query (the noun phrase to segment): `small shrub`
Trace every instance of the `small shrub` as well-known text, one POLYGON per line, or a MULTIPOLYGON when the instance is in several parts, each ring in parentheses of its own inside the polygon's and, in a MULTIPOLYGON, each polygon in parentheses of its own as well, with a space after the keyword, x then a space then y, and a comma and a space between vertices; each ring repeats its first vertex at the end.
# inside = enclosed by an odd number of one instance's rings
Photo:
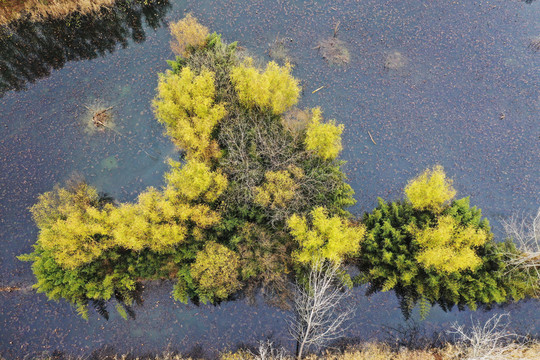
POLYGON ((456 193, 456 192, 452 186, 452 181, 446 178, 446 175, 442 166, 438 165, 424 171, 424 172, 409 182, 405 188, 405 193, 408 199, 412 204, 415 209, 422 210, 429 210, 439 214, 442 210, 444 205, 453 199, 456 193))
POLYGON ((300 92, 300 88, 296 79, 290 75, 291 67, 289 63, 282 67, 272 61, 267 64, 266 69, 262 72, 253 65, 253 60, 249 57, 243 64, 232 68, 231 73, 231 80, 235 86, 240 101, 244 104, 251 107, 256 106, 262 109, 269 109, 275 114, 281 114, 298 102, 300 92))
POLYGON ((322 117, 320 108, 316 108, 312 110, 312 116, 307 128, 305 141, 306 149, 314 152, 321 158, 325 160, 333 159, 337 157, 342 149, 341 141, 341 137, 344 127, 342 124, 336 125, 334 119, 327 123, 321 123, 322 117))
POLYGON ((183 19, 170 25, 170 30, 174 39, 171 42, 171 48, 175 54, 185 57, 189 56, 191 48, 196 48, 204 45, 209 34, 209 29, 200 24, 197 19, 188 13, 183 19))
POLYGON ((216 243, 210 242, 205 246, 204 250, 198 253, 195 262, 191 267, 191 273, 195 282, 198 284, 198 292, 200 297, 203 302, 210 301, 223 300, 239 289, 241 285, 238 279, 240 263, 238 255, 224 246, 216 243))

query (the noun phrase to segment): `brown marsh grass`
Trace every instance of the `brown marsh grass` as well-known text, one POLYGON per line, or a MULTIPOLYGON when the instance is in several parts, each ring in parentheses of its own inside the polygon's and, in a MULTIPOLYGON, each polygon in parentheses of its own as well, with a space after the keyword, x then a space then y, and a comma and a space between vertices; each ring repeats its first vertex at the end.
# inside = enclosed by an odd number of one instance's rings
POLYGON ((5 25, 12 21, 16 20, 26 14, 30 16, 33 20, 38 20, 46 18, 60 18, 76 12, 85 14, 98 11, 104 7, 111 7, 117 0, 0 0, 0 25, 5 25))

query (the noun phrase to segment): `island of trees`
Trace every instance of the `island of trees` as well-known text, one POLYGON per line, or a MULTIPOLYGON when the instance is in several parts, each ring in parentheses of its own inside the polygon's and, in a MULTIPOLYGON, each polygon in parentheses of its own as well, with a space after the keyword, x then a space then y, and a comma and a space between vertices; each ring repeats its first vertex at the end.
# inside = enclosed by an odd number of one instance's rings
POLYGON ((178 57, 170 63, 171 69, 160 75, 153 106, 156 117, 181 152, 180 159, 170 160, 163 188, 148 187, 133 203, 118 203, 87 183, 77 182, 42 194, 31 210, 40 232, 33 252, 20 258, 31 262, 37 281, 35 288, 52 299, 65 299, 74 305, 83 317, 87 317, 89 304, 106 315, 106 302, 115 298, 118 310, 125 318, 129 315, 142 281, 154 279, 172 279, 176 282, 172 291, 176 300, 215 303, 261 292, 271 303, 286 307, 292 303, 298 288, 311 290, 314 275, 331 275, 331 284, 341 289, 367 284, 368 293, 394 290, 406 318, 417 305, 422 315, 437 303, 443 310, 486 307, 534 296, 539 282, 530 280, 531 274, 512 267, 512 261, 523 255, 511 241, 495 242, 488 222, 478 208, 470 206, 469 198, 456 198, 456 192, 441 166, 429 168, 410 181, 405 188, 403 198, 392 201, 379 200, 375 210, 357 218, 346 209, 355 203, 353 191, 342 169, 344 163, 339 157, 344 126, 324 118, 321 108, 301 109, 296 108, 301 91, 298 80, 291 76, 291 65, 260 64, 238 49, 236 43, 228 44, 189 15, 171 27, 174 39, 172 47, 178 57), (350 277, 350 268, 357 268, 359 276, 350 277))

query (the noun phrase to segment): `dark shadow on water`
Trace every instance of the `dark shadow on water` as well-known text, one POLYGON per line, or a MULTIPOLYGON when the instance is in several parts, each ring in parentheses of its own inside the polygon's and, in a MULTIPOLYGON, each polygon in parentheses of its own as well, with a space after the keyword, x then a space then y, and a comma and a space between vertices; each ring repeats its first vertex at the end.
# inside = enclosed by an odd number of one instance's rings
POLYGON ((171 6, 169 0, 119 0, 113 8, 103 10, 96 14, 83 15, 79 14, 74 14, 62 19, 57 19, 35 22, 25 19, 17 22, 8 27, 0 27, 0 97, 10 90, 20 91, 25 89, 27 83, 48 76, 52 69, 60 69, 69 61, 74 61, 92 59, 114 52, 118 44, 123 48, 127 47, 130 40, 139 43, 146 39, 145 25, 154 30, 163 25, 165 16, 171 6))

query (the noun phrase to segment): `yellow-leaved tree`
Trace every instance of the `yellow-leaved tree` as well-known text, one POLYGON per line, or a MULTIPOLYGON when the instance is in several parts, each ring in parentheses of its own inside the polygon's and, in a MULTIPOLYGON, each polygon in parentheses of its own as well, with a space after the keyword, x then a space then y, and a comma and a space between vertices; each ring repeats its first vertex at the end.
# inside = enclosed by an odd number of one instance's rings
POLYGON ((220 152, 217 143, 209 138, 214 128, 227 113, 223 103, 216 104, 214 100, 215 96, 215 76, 213 72, 203 69, 198 76, 186 65, 178 75, 168 70, 165 74, 160 74, 159 84, 157 89, 158 93, 153 102, 155 113, 158 120, 165 125, 167 133, 178 146, 187 152, 188 158, 194 158, 208 160, 219 156, 220 152))
POLYGON ((184 165, 178 162, 172 160, 169 162, 172 168, 170 172, 165 175, 167 184, 166 193, 167 197, 171 200, 175 198, 180 198, 189 201, 199 200, 210 203, 216 200, 226 188, 228 183, 227 178, 218 170, 213 172, 206 163, 197 160, 191 159, 184 165))
POLYGON ((176 215, 180 209, 173 208, 170 203, 166 201, 162 193, 153 188, 150 188, 139 195, 138 202, 133 204, 127 203, 120 206, 111 212, 109 220, 111 224, 114 228, 113 233, 116 245, 135 251, 139 251, 146 248, 158 252, 166 252, 171 250, 185 240, 188 230, 184 222, 187 218, 181 218, 176 215))
POLYGON ((431 268, 449 273, 457 272, 465 270, 474 270, 482 264, 482 259, 476 254, 476 249, 484 245, 490 240, 490 236, 487 231, 471 225, 464 227, 452 216, 448 215, 439 216, 437 226, 418 229, 414 224, 407 227, 414 237, 414 241, 418 244, 421 250, 415 256, 417 261, 426 268, 431 268))
POLYGON ((37 203, 30 209, 34 219, 40 230, 38 241, 44 250, 50 251, 56 262, 63 267, 72 269, 90 262, 97 258, 107 249, 113 245, 107 220, 110 207, 100 207, 100 198, 96 189, 84 183, 73 184, 72 189, 58 188, 40 195, 37 203))
POLYGON ((422 210, 429 210, 435 213, 439 213, 443 210, 444 206, 450 202, 454 197, 456 193, 455 189, 452 186, 452 180, 446 178, 446 175, 442 166, 436 164, 432 169, 428 169, 418 176, 410 181, 405 188, 405 193, 408 199, 412 204, 415 209, 422 210))
POLYGON ((189 56, 189 47, 196 48, 204 45, 209 34, 209 29, 200 24, 195 17, 194 18, 189 12, 183 19, 170 25, 170 31, 174 39, 171 42, 171 48, 175 54, 185 57, 189 56))
POLYGON ((270 207, 271 209, 284 208, 288 205, 288 203, 296 197, 299 186, 298 181, 304 177, 304 173, 302 169, 295 166, 290 166, 288 170, 276 171, 269 171, 265 173, 265 181, 260 187, 256 187, 255 203, 265 207, 270 207))
POLYGON ((290 74, 291 70, 291 65, 280 66, 276 63, 272 61, 268 63, 264 72, 253 66, 253 59, 247 58, 245 62, 239 66, 232 67, 230 76, 231 80, 235 86, 240 102, 249 107, 257 106, 262 109, 269 109, 275 114, 281 114, 297 103, 301 89, 296 79, 290 74))
POLYGON ((331 120, 326 123, 322 123, 322 113, 320 108, 313 108, 311 119, 307 127, 305 141, 306 149, 314 152, 321 158, 325 160, 336 158, 342 149, 341 140, 341 135, 344 129, 344 125, 342 124, 336 125, 335 120, 331 120))
POLYGON ((322 207, 317 207, 310 212, 309 218, 295 214, 290 217, 287 222, 290 233, 299 245, 299 249, 295 252, 294 257, 300 264, 311 264, 323 260, 328 260, 337 264, 341 263, 345 257, 354 255, 358 253, 365 230, 364 225, 354 225, 344 218, 337 216, 329 216, 326 209, 322 207))
POLYGON ((240 268, 240 259, 238 255, 223 245, 213 242, 209 242, 202 251, 197 254, 196 260, 191 266, 190 271, 194 281, 198 286, 198 292, 203 302, 209 301, 213 302, 225 299, 242 287, 240 281, 238 280, 240 268))
POLYGON ((153 188, 148 189, 140 195, 137 203, 131 204, 123 204, 111 212, 109 219, 113 232, 115 244, 124 248, 139 251, 146 248, 158 252, 165 252, 173 250, 175 246, 183 243, 187 236, 191 234, 199 241, 204 237, 201 231, 219 223, 221 216, 208 205, 217 199, 227 185, 227 178, 219 172, 212 171, 205 163, 191 159, 184 165, 174 161, 170 160, 171 170, 165 175, 166 181, 166 188, 161 192, 153 188))

